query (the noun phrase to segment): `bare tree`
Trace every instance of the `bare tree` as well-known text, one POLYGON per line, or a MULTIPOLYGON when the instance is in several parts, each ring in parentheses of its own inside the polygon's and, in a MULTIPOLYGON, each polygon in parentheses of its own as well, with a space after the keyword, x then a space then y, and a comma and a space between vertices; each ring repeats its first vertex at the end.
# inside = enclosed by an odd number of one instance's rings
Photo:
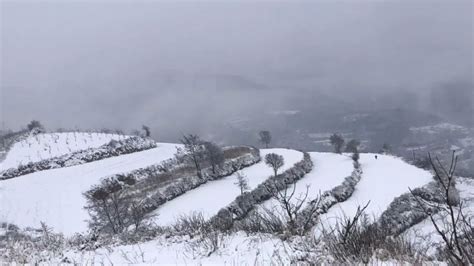
POLYGON ((143 125, 142 128, 143 132, 144 130, 145 136, 146 137, 150 137, 151 135, 151 131, 149 127, 145 125, 143 125))
POLYGON ((351 157, 354 162, 354 166, 357 166, 356 168, 358 168, 358 163, 360 158, 360 155, 358 150, 356 149, 353 153, 351 157))
POLYGON ((198 136, 193 134, 185 135, 182 137, 181 142, 184 146, 184 149, 178 148, 177 154, 178 154, 186 161, 193 164, 195 167, 198 178, 202 178, 202 164, 205 159, 205 147, 202 140, 198 136))
POLYGON ((102 187, 98 186, 84 193, 88 203, 85 208, 87 209, 90 215, 91 219, 89 226, 92 228, 99 228, 106 231, 110 231, 115 234, 119 232, 119 230, 117 222, 114 218, 113 211, 109 202, 110 196, 107 190, 102 187))
POLYGON ((370 203, 370 200, 364 207, 358 206, 355 214, 353 218, 347 217, 345 215, 338 225, 335 230, 337 231, 337 235, 341 237, 341 242, 345 245, 348 241, 349 236, 352 234, 358 222, 363 215, 370 203))
POLYGON ((440 191, 443 200, 442 204, 430 202, 417 195, 410 189, 411 194, 415 198, 418 205, 429 218, 437 233, 443 241, 448 258, 452 263, 462 265, 474 264, 474 236, 473 217, 468 217, 463 209, 463 204, 455 187, 455 171, 457 163, 457 157, 453 151, 450 164, 449 169, 445 167, 437 157, 434 160, 429 153, 428 157, 432 168, 435 174, 435 178, 440 187, 440 191))
POLYGON ((360 143, 361 142, 355 139, 351 139, 346 145, 346 147, 345 151, 347 152, 354 153, 358 152, 359 147, 360 143))
POLYGON ((345 141, 343 137, 341 135, 337 134, 334 134, 330 136, 330 142, 332 146, 333 144, 336 153, 342 153, 342 149, 344 145, 345 141))
POLYGON ((264 144, 266 148, 268 148, 270 143, 271 143, 272 137, 270 131, 264 130, 263 130, 259 132, 259 141, 263 144, 264 144))
MULTIPOLYGON (((388 154, 392 151, 392 147, 387 143, 384 143, 382 146, 381 153, 388 154)), ((414 151, 413 152, 414 154, 414 151)))
POLYGON ((146 209, 143 205, 143 201, 139 201, 136 197, 129 195, 121 182, 114 179, 104 179, 101 184, 84 193, 87 200, 86 208, 89 212, 91 219, 89 223, 89 227, 99 230, 104 233, 110 233, 115 234, 123 232, 132 224, 137 231, 142 224, 143 226, 145 220, 151 217, 150 213, 146 211, 146 209))
POLYGON ((216 144, 212 142, 204 142, 205 154, 205 156, 212 168, 212 173, 215 174, 218 167, 222 166, 225 160, 223 150, 216 144))
POLYGON ((274 153, 270 153, 265 156, 265 162, 268 166, 272 168, 274 172, 274 175, 276 178, 278 170, 279 169, 284 165, 284 160, 283 156, 274 153))
POLYGON ((40 122, 36 120, 32 120, 27 126, 27 129, 30 131, 35 130, 39 130, 40 132, 44 131, 44 127, 43 126, 40 122))
POLYGON ((132 201, 131 202, 129 208, 129 217, 128 218, 134 226, 136 231, 141 227, 145 220, 152 217, 152 215, 146 211, 142 203, 136 203, 132 201))
POLYGON ((247 179, 245 175, 239 171, 239 172, 236 173, 237 180, 234 184, 238 186, 240 188, 241 194, 245 194, 243 193, 250 189, 247 179))

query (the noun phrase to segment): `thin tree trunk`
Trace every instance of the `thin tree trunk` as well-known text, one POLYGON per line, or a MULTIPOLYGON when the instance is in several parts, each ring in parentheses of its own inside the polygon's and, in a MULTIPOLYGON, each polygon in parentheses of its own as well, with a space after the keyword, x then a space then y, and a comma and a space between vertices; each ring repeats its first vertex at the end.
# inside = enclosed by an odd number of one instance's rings
POLYGON ((103 201, 104 211, 106 214, 107 218, 109 222, 112 227, 113 233, 116 234, 117 232, 114 224, 110 216, 107 206, 106 200, 104 199, 103 201))
POLYGON ((117 195, 112 194, 112 199, 115 211, 120 228, 120 230, 124 229, 124 225, 122 221, 120 212, 118 206, 117 201, 120 199, 117 199, 117 195))

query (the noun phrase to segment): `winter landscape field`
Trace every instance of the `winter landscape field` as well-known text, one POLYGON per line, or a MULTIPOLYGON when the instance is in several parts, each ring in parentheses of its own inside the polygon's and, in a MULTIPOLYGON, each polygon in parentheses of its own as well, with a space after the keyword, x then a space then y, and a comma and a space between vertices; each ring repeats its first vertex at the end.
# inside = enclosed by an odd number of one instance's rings
MULTIPOLYGON (((433 170, 419 168, 394 155, 371 153, 304 152, 290 149, 259 149, 255 159, 246 156, 247 149, 232 147, 218 148, 190 135, 177 144, 157 143, 148 149, 73 165, 38 171, 0 181, 1 201, 1 249, 3 262, 26 262, 86 264, 254 264, 335 263, 345 254, 344 262, 355 262, 364 259, 371 263, 441 263, 451 257, 439 253, 445 243, 430 220, 431 214, 422 208, 443 208, 442 184, 433 170), (363 243, 365 237, 381 238, 372 241, 385 241, 389 237, 394 238, 393 243, 379 246, 363 243), (344 245, 343 236, 359 244, 357 253, 344 245), (192 154, 199 157, 201 177, 196 172, 192 154), (268 155, 273 155, 283 163, 274 168, 268 155), (213 171, 213 158, 220 153, 224 156, 213 171), (388 230, 381 235, 363 236, 371 233, 365 230, 388 230), (330 250, 332 245, 338 245, 342 250, 330 250), (245 157, 249 164, 242 164, 239 159, 245 157), (88 194, 100 191, 108 195, 88 194), (192 186, 179 185, 184 180, 192 186), (233 159, 227 159, 231 150, 233 159), (405 221, 397 222, 394 216, 405 221)), ((12 145, 5 158, 6 162, 21 162, 26 165, 41 164, 41 159, 51 163, 68 152, 38 158, 29 154, 39 154, 46 146, 53 150, 76 152, 82 149, 94 154, 94 149, 100 149, 101 140, 111 140, 105 144, 111 154, 114 150, 110 144, 123 142, 132 136, 76 132, 65 135, 34 131, 18 136, 19 142, 12 145), (57 141, 54 136, 69 136, 76 135, 77 140, 57 141), (37 143, 26 150, 22 143, 37 143), (95 147, 88 143, 98 143, 95 147)), ((455 204, 446 206, 462 212, 470 218, 474 209, 474 183, 471 178, 456 177, 451 190, 457 197, 455 204)), ((445 213, 438 209, 433 216, 439 221, 443 221, 445 213)), ((3 168, 0 175, 5 175, 9 169, 3 168)), ((449 230, 449 223, 440 223, 449 230)), ((465 228, 459 221, 458 230, 465 228)), ((134 137, 146 142, 146 138, 134 137)))
POLYGON ((474 265, 474 1, 470 0, 297 0, 231 0, 118 0, 72 1, 0 0, 0 265, 412 265, 474 265))

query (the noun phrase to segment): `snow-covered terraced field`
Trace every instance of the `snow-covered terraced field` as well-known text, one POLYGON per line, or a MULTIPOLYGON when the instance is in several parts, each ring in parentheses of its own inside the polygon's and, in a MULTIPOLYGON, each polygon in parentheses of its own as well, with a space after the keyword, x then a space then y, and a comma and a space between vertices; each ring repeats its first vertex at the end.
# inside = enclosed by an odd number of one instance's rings
POLYGON ((36 162, 47 159, 60 156, 77 151, 84 150, 90 148, 95 148, 108 143, 112 140, 121 140, 127 138, 127 136, 114 134, 96 133, 68 132, 70 133, 42 133, 34 136, 30 136, 27 138, 14 144, 8 152, 4 161, 0 162, 0 171, 5 169, 17 167, 21 164, 25 164, 31 162, 36 162))
POLYGON ((432 181, 432 176, 430 172, 411 165, 398 158, 386 155, 382 155, 378 154, 378 159, 375 158, 375 154, 360 154, 360 161, 363 173, 362 178, 358 184, 352 196, 346 201, 333 206, 328 212, 320 217, 321 222, 315 229, 315 234, 320 234, 323 228, 327 229, 332 227, 345 216, 352 217, 355 215, 359 206, 363 207, 370 201, 366 211, 370 218, 378 218, 383 211, 387 208, 394 198, 409 191, 409 188, 413 188, 420 187, 432 181))
MULTIPOLYGON (((215 181, 211 181, 195 189, 190 191, 179 197, 161 206, 156 212, 156 223, 160 225, 169 225, 176 221, 177 218, 183 215, 187 215, 197 212, 202 213, 205 218, 209 218, 216 214, 222 208, 229 204, 240 194, 240 190, 235 184, 237 179, 236 174, 215 181)), ((254 165, 239 171, 247 177, 250 189, 255 188, 269 177, 273 175, 273 170, 264 163, 264 160, 254 165)), ((298 151, 287 149, 263 149, 259 152, 263 159, 267 153, 276 153, 282 155, 285 161, 284 166, 278 171, 280 173, 290 168, 296 163, 303 159, 303 153, 298 151)))
MULTIPOLYGON (((302 208, 310 201, 319 196, 319 194, 331 189, 339 185, 344 181, 345 177, 350 176, 353 170, 353 161, 349 156, 332 153, 325 153, 311 152, 310 154, 314 165, 313 170, 296 183, 296 189, 293 185, 288 187, 288 194, 292 193, 294 188, 294 195, 291 199, 291 202, 295 204, 303 199, 309 185, 308 192, 308 196, 302 208)), ((266 212, 271 211, 275 214, 279 214, 285 218, 283 210, 280 203, 275 199, 270 199, 259 206, 261 211, 266 212)))
POLYGON ((148 166, 173 157, 177 144, 158 143, 158 147, 153 149, 120 156, 71 167, 38 172, 7 180, 0 181, 0 222, 10 222, 22 227, 39 227, 41 222, 45 222, 56 231, 69 235, 87 230, 88 212, 82 208, 86 205, 85 197, 81 194, 91 188, 93 184, 98 184, 101 178, 114 174, 127 172, 148 166))
MULTIPOLYGON (((412 239, 419 238, 424 240, 420 243, 416 243, 419 245, 424 245, 429 244, 428 249, 429 254, 434 254, 438 245, 443 243, 443 239, 437 232, 430 219, 426 217, 426 219, 410 228, 403 234, 412 239)), ((473 217, 474 213, 474 179, 470 178, 456 178, 456 187, 459 192, 460 196, 463 201, 463 214, 467 216, 473 217)), ((443 220, 438 213, 435 217, 435 219, 440 226, 443 220)))

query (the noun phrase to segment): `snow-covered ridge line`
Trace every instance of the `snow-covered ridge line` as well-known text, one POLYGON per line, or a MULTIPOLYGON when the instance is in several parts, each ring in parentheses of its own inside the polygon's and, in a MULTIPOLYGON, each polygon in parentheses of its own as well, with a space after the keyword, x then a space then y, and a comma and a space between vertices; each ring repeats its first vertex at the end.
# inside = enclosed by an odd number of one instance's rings
POLYGON ((21 132, 13 133, 13 136, 5 140, 3 136, 1 142, 7 141, 4 145, 8 150, 5 159, 0 164, 0 171, 5 170, 27 164, 31 162, 38 162, 91 148, 97 148, 108 143, 112 140, 121 140, 130 137, 125 135, 100 133, 82 132, 76 132, 60 133, 56 132, 46 133, 35 130, 24 133, 21 132))
POLYGON ((25 165, 21 165, 16 168, 11 168, 0 172, 0 180, 8 179, 40 171, 78 165, 108 158, 155 148, 157 147, 155 141, 134 136, 120 141, 113 140, 97 148, 91 148, 74 152, 69 154, 44 160, 37 162, 31 162, 25 165))
POLYGON ((355 190, 357 185, 362 177, 362 171, 360 167, 356 164, 355 168, 351 175, 345 178, 344 182, 340 185, 326 192, 322 195, 320 211, 317 213, 321 214, 325 213, 333 206, 338 203, 345 201, 350 198, 355 190))
POLYGON ((317 224, 313 231, 318 235, 322 233, 326 230, 334 229, 338 222, 346 217, 353 217, 362 206, 367 206, 365 213, 375 221, 379 219, 381 214, 388 208, 395 198, 409 191, 409 188, 415 188, 424 186, 433 180, 430 172, 421 169, 407 163, 397 157, 387 155, 364 153, 360 155, 359 162, 363 170, 362 177, 358 183, 350 198, 333 206, 325 213, 319 216, 321 223, 317 224))
POLYGON ((170 185, 158 192, 154 194, 151 198, 147 198, 148 201, 146 205, 147 211, 151 212, 157 209, 163 204, 182 195, 187 192, 200 186, 208 182, 217 180, 231 175, 238 171, 251 166, 261 161, 259 150, 251 147, 252 152, 225 162, 221 169, 215 174, 211 174, 210 169, 206 169, 202 172, 205 178, 201 179, 195 175, 185 177, 175 184, 170 185))
MULTIPOLYGON (((112 175, 101 180, 100 184, 94 186, 85 194, 100 190, 105 193, 114 193, 120 190, 124 190, 130 196, 134 197, 134 200, 140 203, 141 208, 147 213, 152 212, 165 203, 178 197, 208 182, 217 180, 231 175, 240 170, 260 162, 260 151, 252 147, 248 147, 248 152, 226 161, 223 164, 214 174, 210 166, 201 170, 204 178, 199 178, 194 172, 185 174, 178 173, 172 181, 163 185, 155 180, 160 180, 160 175, 173 175, 173 170, 164 170, 167 169, 180 169, 175 165, 169 165, 169 160, 162 163, 139 169, 133 171, 125 174, 112 175)), ((179 162, 175 161, 176 165, 179 162)))
MULTIPOLYGON (((397 235, 401 234, 413 226, 421 222, 429 216, 422 210, 411 192, 407 192, 395 198, 381 216, 377 222, 385 226, 385 228, 389 228, 391 235, 397 235)), ((413 194, 428 202, 439 204, 443 203, 442 193, 440 189, 438 181, 433 180, 433 181, 421 187, 412 190, 413 194)), ((430 208, 431 213, 435 213, 440 210, 436 208, 430 208)))
POLYGON ((14 144, 18 142, 22 141, 26 139, 30 136, 31 132, 24 130, 24 131, 9 133, 3 136, 2 137, 2 142, 4 143, 1 143, 5 152, 8 152, 11 147, 14 144))
POLYGON ((258 204, 263 202, 271 198, 271 194, 268 190, 268 187, 272 187, 279 190, 285 189, 289 185, 294 183, 310 172, 313 168, 313 163, 308 152, 303 152, 303 159, 292 167, 279 175, 270 177, 251 191, 238 196, 233 202, 226 207, 220 210, 217 215, 212 218, 222 221, 225 226, 231 227, 234 221, 242 219, 258 204))
POLYGON ((312 206, 315 202, 310 202, 306 208, 302 210, 302 214, 301 219, 306 219, 307 216, 312 214, 316 217, 311 217, 312 224, 313 226, 317 223, 319 215, 327 213, 330 208, 339 203, 347 200, 351 197, 355 190, 357 185, 362 177, 362 171, 358 163, 354 163, 354 169, 351 175, 345 178, 342 184, 339 185, 330 190, 323 193, 320 200, 318 208, 315 213, 311 212, 312 206))
POLYGON ((196 175, 188 176, 186 177, 178 183, 172 185, 165 188, 162 193, 166 200, 170 200, 175 198, 179 196, 192 189, 196 188, 201 185, 210 181, 218 180, 231 175, 238 171, 251 166, 261 161, 260 152, 257 148, 250 147, 250 152, 227 161, 213 174, 210 167, 202 170, 204 179, 199 179, 196 175), (193 188, 189 188, 190 185, 193 188))

